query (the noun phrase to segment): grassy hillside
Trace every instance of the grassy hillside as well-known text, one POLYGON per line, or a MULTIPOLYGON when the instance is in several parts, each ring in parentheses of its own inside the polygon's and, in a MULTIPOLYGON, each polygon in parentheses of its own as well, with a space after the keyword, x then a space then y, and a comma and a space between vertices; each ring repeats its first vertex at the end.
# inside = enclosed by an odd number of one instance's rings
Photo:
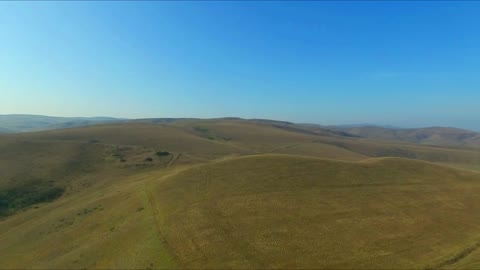
POLYGON ((402 143, 382 142, 362 139, 352 140, 340 140, 331 140, 330 143, 339 147, 370 157, 398 157, 423 160, 433 162, 444 164, 448 164, 463 168, 476 168, 480 163, 480 150, 475 148, 446 147, 432 146, 426 146, 402 143))
POLYGON ((433 145, 454 146, 480 147, 480 133, 472 131, 454 128, 437 127, 410 129, 405 129, 387 128, 371 126, 364 126, 362 127, 330 127, 334 130, 342 131, 362 137, 380 140, 400 141, 412 143, 433 145))
POLYGON ((455 265, 458 255, 476 245, 480 236, 478 232, 480 174, 452 169, 429 163, 396 158, 372 159, 356 162, 336 161, 285 155, 253 155, 245 157, 230 158, 206 164, 141 172, 111 178, 109 184, 87 187, 82 191, 8 218, 0 223, 0 268, 23 268, 33 266, 44 268, 266 268, 422 268, 455 265))
POLYGON ((242 268, 387 268, 421 268, 437 266, 478 241, 479 201, 480 175, 445 168, 428 163, 397 159, 377 159, 354 163, 287 156, 262 155, 219 162, 185 171, 160 183, 156 189, 159 211, 162 215, 163 232, 181 266, 188 268, 242 268))
POLYGON ((280 124, 262 123, 256 121, 222 119, 212 120, 200 120, 184 119, 184 120, 153 122, 147 121, 107 124, 78 128, 19 134, 3 137, 29 141, 32 140, 52 143, 63 142, 75 142, 114 145, 138 146, 156 149, 163 149, 176 153, 182 154, 180 159, 210 160, 227 155, 233 155, 275 152, 279 153, 298 154, 318 157, 354 160, 370 157, 401 157, 456 164, 474 165, 480 163, 480 150, 468 148, 421 146, 410 144, 390 142, 380 142, 332 133, 310 132, 302 126, 283 128, 280 124))
POLYGON ((103 178, 104 182, 98 185, 85 187, 82 191, 62 197, 48 204, 41 204, 36 208, 20 212, 0 222, 0 242, 0 269, 39 268, 45 269, 60 268, 99 268, 103 269, 120 268, 120 269, 165 267, 170 268, 175 265, 164 244, 160 232, 156 230, 156 217, 149 203, 143 178, 148 176, 141 173, 136 175, 122 174, 104 174, 98 176, 103 178))
POLYGON ((396 268, 459 267, 478 264, 475 256, 480 238, 478 210, 480 174, 480 150, 471 148, 422 146, 406 143, 378 142, 367 139, 309 129, 304 126, 261 120, 221 119, 150 120, 116 123, 48 131, 0 135, 0 246, 0 268, 299 268, 396 268))

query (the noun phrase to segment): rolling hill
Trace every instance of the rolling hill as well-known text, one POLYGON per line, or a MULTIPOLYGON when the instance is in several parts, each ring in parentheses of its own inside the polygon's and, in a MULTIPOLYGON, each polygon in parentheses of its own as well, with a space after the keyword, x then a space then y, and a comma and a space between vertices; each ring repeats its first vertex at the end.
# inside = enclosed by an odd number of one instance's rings
POLYGON ((361 126, 359 127, 332 127, 333 130, 342 131, 357 136, 379 140, 400 141, 412 143, 433 145, 452 146, 480 147, 480 133, 463 129, 443 127, 435 127, 423 128, 409 129, 387 128, 375 126, 361 126))
MULTIPOLYGON (((443 127, 420 128, 406 129, 369 125, 325 126, 314 124, 298 124, 290 122, 265 119, 245 119, 233 117, 225 117, 227 118, 209 119, 219 121, 231 121, 255 123, 261 125, 313 135, 349 137, 358 137, 384 141, 403 142, 428 145, 470 147, 480 147, 480 133, 463 129, 443 127)), ((107 117, 56 117, 36 115, 0 115, 0 133, 10 133, 27 132, 78 127, 93 125, 104 123, 127 122, 169 124, 187 122, 208 122, 208 119, 185 118, 160 118, 131 120, 107 117)))
POLYGON ((480 244, 479 210, 480 200, 480 150, 475 148, 422 145, 403 142, 379 141, 321 128, 276 121, 225 118, 221 119, 149 119, 34 132, 0 135, 0 268, 77 268, 322 268, 326 269, 377 268, 451 268, 478 265, 477 255, 480 244))
POLYGON ((154 195, 158 200, 155 204, 162 216, 160 224, 165 240, 182 268, 326 268, 330 269, 353 268, 386 268, 417 269, 442 265, 464 249, 477 243, 478 229, 478 201, 479 175, 445 168, 428 163, 395 158, 377 159, 355 162, 346 162, 280 155, 261 155, 227 160, 183 171, 158 183, 154 195))
POLYGON ((14 115, 0 115, 0 133, 9 133, 26 132, 46 130, 53 129, 66 128, 91 125, 101 123, 121 121, 125 119, 120 119, 108 117, 58 117, 35 115, 12 114, 14 115))
POLYGON ((12 131, 6 128, 0 127, 0 134, 3 133, 12 133, 12 131))

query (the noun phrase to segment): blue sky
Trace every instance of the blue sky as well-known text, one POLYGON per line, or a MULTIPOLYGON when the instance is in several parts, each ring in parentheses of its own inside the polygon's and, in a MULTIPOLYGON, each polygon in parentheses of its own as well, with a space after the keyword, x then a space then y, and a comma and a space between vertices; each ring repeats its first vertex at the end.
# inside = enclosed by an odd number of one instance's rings
POLYGON ((0 2, 0 114, 21 113, 67 116, 165 117, 212 117, 235 116, 249 118, 264 118, 324 124, 376 123, 407 127, 440 125, 461 127, 480 130, 480 2, 341 2, 102 2, 0 2))

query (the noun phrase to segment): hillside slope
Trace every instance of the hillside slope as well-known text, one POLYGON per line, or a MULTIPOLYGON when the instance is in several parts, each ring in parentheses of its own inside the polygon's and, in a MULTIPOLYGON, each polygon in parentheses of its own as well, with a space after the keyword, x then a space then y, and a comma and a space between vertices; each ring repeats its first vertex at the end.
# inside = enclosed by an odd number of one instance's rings
MULTIPOLYGON (((153 169, 178 164, 195 164, 225 157, 267 153, 290 154, 350 161, 355 161, 375 157, 399 157, 424 160, 469 169, 480 170, 480 150, 463 148, 423 146, 386 142, 382 143, 360 138, 345 137, 334 134, 321 135, 303 132, 303 130, 278 128, 278 124, 262 123, 243 120, 222 120, 194 120, 174 121, 170 123, 134 122, 107 124, 85 127, 26 133, 0 135, 0 188, 11 188, 25 183, 52 182, 71 189, 70 183, 77 185, 78 181, 71 180, 88 175, 94 176, 98 171, 153 169), (160 151, 166 151, 170 154, 164 156, 155 155, 160 151)), ((84 183, 95 181, 91 177, 84 183)))
POLYGON ((480 175, 445 168, 428 163, 398 159, 376 159, 353 163, 290 156, 262 155, 224 161, 188 170, 160 183, 155 190, 159 211, 162 215, 164 235, 180 265, 187 268, 335 268, 403 268, 416 269, 440 265, 479 240, 480 231, 478 226, 480 175))
POLYGON ((412 143, 433 145, 448 146, 480 147, 480 133, 463 129, 439 127, 408 129, 385 128, 373 126, 365 126, 361 127, 330 127, 334 130, 347 132, 347 133, 371 139, 395 141, 400 141, 412 143))
POLYGON ((329 160, 286 155, 263 154, 225 159, 204 164, 140 172, 127 176, 120 176, 110 184, 87 187, 82 191, 34 209, 20 213, 0 222, 0 268, 27 268, 33 265, 40 268, 302 268, 399 268, 416 269, 451 265, 450 260, 479 241, 480 201, 480 174, 447 168, 429 163, 396 158, 369 159, 355 162, 329 160))
MULTIPOLYGON (((409 268, 455 265, 451 261, 477 245, 479 190, 480 150, 467 148, 423 146, 404 143, 381 142, 334 133, 315 132, 264 120, 218 119, 204 120, 188 119, 163 121, 148 120, 37 132, 0 135, 0 251, 0 268, 198 268, 381 268, 398 266, 409 268), (458 170, 443 165, 468 169, 458 170)), ((458 262, 475 266, 476 258, 467 257, 458 262)))

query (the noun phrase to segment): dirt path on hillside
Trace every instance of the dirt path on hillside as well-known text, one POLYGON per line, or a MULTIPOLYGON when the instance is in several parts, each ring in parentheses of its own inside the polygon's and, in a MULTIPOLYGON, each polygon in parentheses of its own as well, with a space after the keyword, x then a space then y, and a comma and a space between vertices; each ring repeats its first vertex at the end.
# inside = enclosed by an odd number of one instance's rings
POLYGON ((166 165, 166 167, 169 167, 175 163, 182 155, 181 153, 177 154, 172 154, 172 157, 166 165))
POLYGON ((456 263, 460 261, 479 248, 480 248, 480 241, 477 241, 476 243, 464 249, 450 257, 432 267, 426 267, 427 270, 434 269, 441 269, 456 263))
POLYGON ((148 186, 148 183, 145 183, 145 190, 148 198, 148 202, 153 213, 156 229, 162 243, 165 247, 165 248, 173 258, 175 262, 178 262, 177 258, 178 258, 172 247, 168 242, 165 236, 162 231, 161 222, 159 219, 161 216, 159 209, 157 205, 153 194, 148 186))

